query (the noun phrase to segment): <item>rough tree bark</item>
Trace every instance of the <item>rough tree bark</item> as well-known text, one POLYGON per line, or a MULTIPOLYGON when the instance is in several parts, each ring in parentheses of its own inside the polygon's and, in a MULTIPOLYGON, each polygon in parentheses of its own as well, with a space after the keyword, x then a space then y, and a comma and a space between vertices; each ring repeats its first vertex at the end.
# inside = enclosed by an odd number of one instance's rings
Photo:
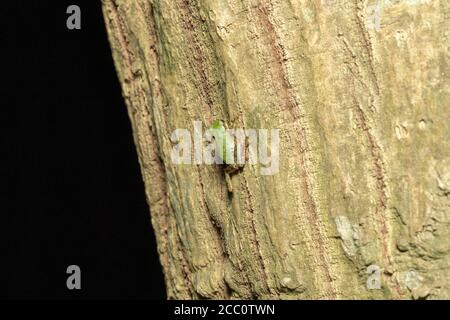
POLYGON ((408 298, 450 298, 450 50, 450 9, 448 0, 315 0, 103 0, 103 9, 113 55, 132 124, 169 298, 273 298, 277 299, 408 298), (243 171, 232 176, 234 194, 228 195, 223 173, 217 165, 174 165, 170 156, 173 145, 169 137, 176 128, 193 129, 193 120, 201 120, 206 128, 215 119, 224 119, 227 123, 240 128, 280 128, 280 169, 277 175, 261 176, 257 165, 246 165, 243 171), (368 266, 381 270, 381 289, 367 288, 368 266))

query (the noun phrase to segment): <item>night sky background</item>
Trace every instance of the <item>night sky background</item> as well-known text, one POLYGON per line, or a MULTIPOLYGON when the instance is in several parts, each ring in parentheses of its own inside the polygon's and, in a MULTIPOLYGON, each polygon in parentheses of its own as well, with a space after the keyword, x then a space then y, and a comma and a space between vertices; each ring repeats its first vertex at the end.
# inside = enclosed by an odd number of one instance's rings
POLYGON ((102 14, 100 1, 41 1, 10 1, 2 3, 0 11, 0 44, 2 59, 2 75, 0 115, 1 164, 0 169, 0 299, 105 299, 166 299, 164 284, 152 228, 130 124, 111 56, 102 14), (71 3, 81 7, 82 30, 68 30, 66 26, 66 9, 71 3), (73 264, 81 267, 81 290, 68 290, 66 286, 66 268, 73 264))

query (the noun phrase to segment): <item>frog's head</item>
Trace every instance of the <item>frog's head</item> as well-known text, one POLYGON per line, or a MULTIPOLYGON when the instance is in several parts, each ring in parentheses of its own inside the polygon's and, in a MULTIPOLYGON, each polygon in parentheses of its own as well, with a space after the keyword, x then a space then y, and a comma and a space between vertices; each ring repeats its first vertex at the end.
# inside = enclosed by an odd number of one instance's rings
POLYGON ((211 124, 211 128, 214 129, 218 129, 223 128, 223 124, 221 120, 216 120, 211 124))

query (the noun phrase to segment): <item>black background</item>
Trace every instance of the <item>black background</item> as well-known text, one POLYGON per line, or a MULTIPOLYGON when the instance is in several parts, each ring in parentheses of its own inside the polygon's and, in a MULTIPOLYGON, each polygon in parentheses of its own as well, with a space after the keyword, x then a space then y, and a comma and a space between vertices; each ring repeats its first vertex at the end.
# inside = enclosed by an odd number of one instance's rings
POLYGON ((1 103, 0 107, 1 153, 0 179, 2 188, 0 195, 0 298, 26 299, 133 298, 165 298, 163 276, 159 262, 130 124, 115 72, 102 15, 100 1, 29 1, 1 2, 0 48, 2 65, 1 103), (66 25, 66 8, 74 3, 81 7, 82 30, 67 30, 66 25), (81 267, 82 289, 69 291, 66 286, 66 268, 73 263, 81 267))

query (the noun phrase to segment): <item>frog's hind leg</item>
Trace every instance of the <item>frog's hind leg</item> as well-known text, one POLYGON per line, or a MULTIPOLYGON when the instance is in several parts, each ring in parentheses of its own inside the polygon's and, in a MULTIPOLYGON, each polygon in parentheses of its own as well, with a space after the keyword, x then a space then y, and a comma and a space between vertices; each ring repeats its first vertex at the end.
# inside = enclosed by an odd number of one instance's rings
POLYGON ((233 191, 231 177, 232 174, 234 174, 242 169, 243 168, 236 165, 227 165, 225 168, 224 172, 228 190, 231 194, 233 191))

